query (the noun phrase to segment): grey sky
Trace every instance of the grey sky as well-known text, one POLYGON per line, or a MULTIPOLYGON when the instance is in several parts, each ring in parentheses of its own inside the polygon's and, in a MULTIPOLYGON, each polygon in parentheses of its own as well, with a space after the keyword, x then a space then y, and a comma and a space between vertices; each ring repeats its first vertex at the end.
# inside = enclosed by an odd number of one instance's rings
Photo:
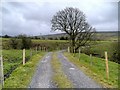
POLYGON ((95 27, 97 31, 116 31, 118 28, 118 3, 114 1, 115 2, 109 2, 106 0, 106 2, 103 2, 103 0, 64 0, 56 0, 58 1, 51 0, 47 1, 49 0, 26 0, 26 2, 18 0, 17 1, 13 0, 4 0, 1 5, 2 5, 2 26, 1 30, 3 35, 7 34, 10 35, 17 35, 21 34, 34 35, 47 34, 58 33, 60 32, 51 32, 51 24, 50 20, 51 20, 53 15, 57 13, 56 12, 63 9, 67 7, 73 7, 78 8, 85 13, 87 20, 90 24, 91 26, 95 27))

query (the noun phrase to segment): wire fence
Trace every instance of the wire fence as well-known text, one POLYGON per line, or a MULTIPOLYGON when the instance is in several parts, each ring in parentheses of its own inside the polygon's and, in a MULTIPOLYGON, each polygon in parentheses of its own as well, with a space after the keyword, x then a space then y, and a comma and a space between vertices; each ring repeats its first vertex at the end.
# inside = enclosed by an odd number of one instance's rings
MULTIPOLYGON (((3 56, 0 57, 0 89, 4 86, 4 82, 6 79, 7 78, 8 78, 13 71, 19 66, 23 64, 23 50, 3 50, 3 56)), ((48 50, 41 50, 37 48, 32 48, 34 49, 25 50, 25 63, 29 61, 32 56, 40 52, 46 51, 48 50)))

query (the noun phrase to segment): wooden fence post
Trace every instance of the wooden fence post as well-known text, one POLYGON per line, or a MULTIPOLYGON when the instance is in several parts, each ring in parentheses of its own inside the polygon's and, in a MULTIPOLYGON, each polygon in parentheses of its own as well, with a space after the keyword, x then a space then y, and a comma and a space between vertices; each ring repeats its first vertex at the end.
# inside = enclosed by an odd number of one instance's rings
POLYGON ((73 54, 74 52, 74 58, 75 56, 75 47, 73 47, 74 51, 73 54))
POLYGON ((36 54, 37 52, 37 45, 36 47, 36 54))
POLYGON ((46 51, 45 48, 44 46, 44 51, 46 51))
POLYGON ((90 64, 92 67, 92 54, 90 54, 90 64))
POLYGON ((42 45, 41 47, 41 52, 42 50, 42 45))
POLYGON ((68 47, 68 53, 70 53, 70 47, 68 47))
POLYGON ((40 47, 40 51, 42 51, 41 45, 40 47))
POLYGON ((79 61, 80 59, 80 47, 79 49, 79 61))
POLYGON ((106 76, 108 80, 109 78, 109 71, 108 62, 108 58, 106 50, 105 52, 105 56, 106 68, 106 76))
POLYGON ((2 88, 4 85, 4 78, 3 65, 3 61, 2 54, 0 58, 1 64, 1 78, 2 88))
POLYGON ((74 54, 75 52, 75 46, 74 48, 74 54))
POLYGON ((25 49, 23 49, 23 65, 25 65, 25 49))
POLYGON ((32 49, 30 49, 30 57, 32 57, 32 49))

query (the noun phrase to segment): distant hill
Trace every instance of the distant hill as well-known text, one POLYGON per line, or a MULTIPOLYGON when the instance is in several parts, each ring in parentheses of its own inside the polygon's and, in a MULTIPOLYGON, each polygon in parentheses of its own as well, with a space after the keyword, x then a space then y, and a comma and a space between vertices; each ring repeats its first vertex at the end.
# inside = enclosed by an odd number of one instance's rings
MULTIPOLYGON (((96 32, 96 38, 99 39, 106 39, 104 40, 114 38, 115 39, 116 38, 117 40, 118 35, 118 31, 98 31, 100 32, 96 32)), ((65 33, 61 33, 59 34, 55 34, 45 35, 37 36, 35 37, 47 39, 53 38, 52 39, 63 37, 67 37, 69 36, 65 33)))
MULTIPOLYGON (((97 40, 117 40, 118 38, 118 31, 97 31, 95 37, 97 40)), ((61 38, 62 37, 66 38, 67 37, 69 36, 65 33, 61 33, 57 34, 51 34, 47 35, 33 36, 28 36, 34 39, 44 39, 42 40, 47 39, 53 40, 54 39, 55 40, 56 38, 56 40, 61 38)), ((10 36, 6 35, 1 37, 5 38, 9 38, 14 36, 10 36)))

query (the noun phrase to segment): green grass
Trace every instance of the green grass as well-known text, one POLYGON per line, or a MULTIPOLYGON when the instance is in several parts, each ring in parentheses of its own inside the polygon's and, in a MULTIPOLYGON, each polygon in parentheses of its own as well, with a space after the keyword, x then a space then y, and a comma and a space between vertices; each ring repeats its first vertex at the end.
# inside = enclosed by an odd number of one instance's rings
MULTIPOLYGON (((3 63, 4 67, 3 65, 4 69, 4 75, 8 73, 12 68, 21 64, 22 62, 22 50, 2 50, 3 59, 3 63)), ((26 59, 29 60, 30 58, 30 50, 26 50, 26 59)), ((36 52, 32 53, 35 54, 35 53, 36 52)))
MULTIPOLYGON (((36 39, 32 39, 33 42, 47 42, 45 41, 50 42, 66 42, 66 40, 44 40, 36 39)), ((10 40, 12 38, 2 38, 3 42, 6 41, 10 40)), ((20 40, 20 39, 19 38, 19 40, 20 40)))
MULTIPOLYGON (((33 47, 31 48, 35 48, 36 46, 45 47, 49 50, 48 51, 56 50, 63 49, 67 48, 68 44, 69 44, 67 40, 45 40, 35 39, 31 39, 32 41, 32 45, 33 47)), ((7 38, 2 38, 2 45, 3 49, 11 49, 10 42, 10 38, 5 39, 7 38)), ((18 46, 17 48, 20 49, 19 45, 21 41, 21 39, 18 39, 18 43, 19 41, 18 46)))
POLYGON ((95 81, 100 83, 100 84, 104 86, 102 87, 114 88, 118 88, 118 64, 110 61, 108 62, 109 66, 109 78, 107 81, 106 75, 106 71, 105 60, 100 58, 94 57, 92 57, 92 65, 90 64, 91 62, 90 63, 90 58, 89 56, 84 54, 80 54, 80 60, 79 62, 78 54, 79 53, 75 54, 75 58, 73 55, 69 53, 64 53, 64 55, 68 57, 68 59, 84 72, 89 76, 95 80, 95 81))
POLYGON ((53 57, 51 63, 54 71, 53 80, 59 89, 60 88, 72 88, 73 87, 71 81, 70 83, 70 79, 69 81, 68 79, 64 74, 62 70, 62 68, 61 64, 58 60, 56 52, 55 54, 54 52, 53 57))
POLYGON ((40 53, 33 56, 32 57, 24 66, 22 65, 21 64, 18 68, 14 70, 12 74, 11 73, 10 77, 5 80, 5 83, 4 88, 27 88, 30 82, 35 71, 37 65, 39 61, 43 56, 45 53, 43 52, 40 53))
POLYGON ((66 49, 67 48, 69 43, 67 42, 69 41, 63 40, 37 40, 33 39, 32 42, 33 46, 34 46, 38 45, 42 47, 46 47, 48 50, 49 51, 57 50, 66 49))
POLYGON ((52 43, 57 42, 66 42, 68 40, 42 40, 36 39, 32 39, 33 42, 54 42, 52 43))
POLYGON ((109 60, 117 62, 118 60, 118 53, 117 55, 118 51, 118 42, 112 41, 98 41, 94 44, 96 45, 92 45, 89 47, 83 48, 82 51, 84 53, 89 54, 87 55, 91 54, 95 54, 100 57, 103 58, 104 58, 104 54, 106 54, 103 52, 107 51, 109 60))

